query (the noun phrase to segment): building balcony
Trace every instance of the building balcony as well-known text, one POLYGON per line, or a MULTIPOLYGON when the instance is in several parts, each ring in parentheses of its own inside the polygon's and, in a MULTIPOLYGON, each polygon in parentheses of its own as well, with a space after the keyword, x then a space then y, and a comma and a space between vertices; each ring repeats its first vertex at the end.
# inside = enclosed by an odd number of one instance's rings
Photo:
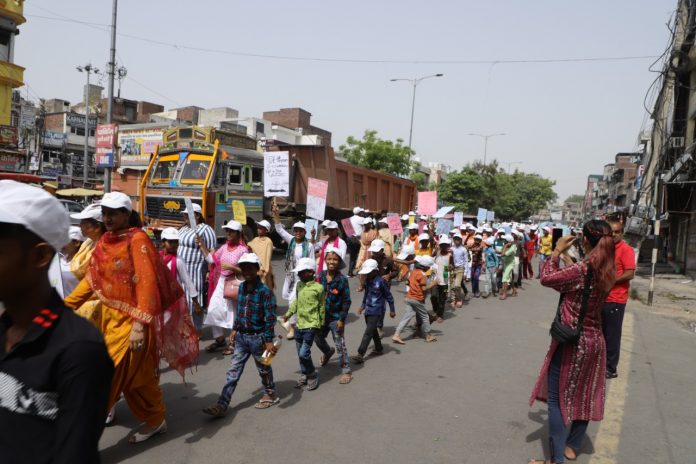
POLYGON ((14 88, 20 87, 24 85, 23 79, 23 75, 25 68, 5 61, 0 61, 0 85, 8 85, 14 88))

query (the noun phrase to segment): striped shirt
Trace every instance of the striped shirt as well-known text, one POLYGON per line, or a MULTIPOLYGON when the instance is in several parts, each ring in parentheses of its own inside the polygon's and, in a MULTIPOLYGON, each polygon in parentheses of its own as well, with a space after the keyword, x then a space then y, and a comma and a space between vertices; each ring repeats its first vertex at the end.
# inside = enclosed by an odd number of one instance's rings
MULTIPOLYGON (((201 223, 196 227, 196 233, 188 226, 182 227, 179 231, 179 245, 177 255, 180 264, 185 265, 187 271, 199 295, 203 295, 205 287, 205 258, 195 240, 197 233, 201 238, 208 249, 212 250, 216 247, 217 239, 214 230, 208 225, 201 223)), ((191 295, 187 291, 187 297, 190 306, 191 302, 191 295)), ((204 303, 202 297, 199 302, 204 303)))

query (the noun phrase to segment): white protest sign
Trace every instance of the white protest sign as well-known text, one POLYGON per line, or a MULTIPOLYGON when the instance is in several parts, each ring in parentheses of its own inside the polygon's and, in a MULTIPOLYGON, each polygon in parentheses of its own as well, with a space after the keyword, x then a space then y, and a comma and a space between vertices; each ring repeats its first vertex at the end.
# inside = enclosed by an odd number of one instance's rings
POLYGON ((433 218, 443 218, 455 208, 452 206, 447 206, 439 209, 433 216, 433 218))
POLYGON ((283 197, 288 197, 290 193, 289 190, 289 152, 285 151, 278 152, 264 152, 264 197, 271 197, 276 196, 283 197))
POLYGON ((308 180, 307 203, 306 210, 306 216, 323 221, 325 217, 326 200, 328 191, 328 182, 322 180, 309 177, 308 180))
POLYGON ((195 231, 197 226, 197 225, 193 208, 193 205, 191 199, 187 197, 184 198, 185 207, 187 214, 187 215, 191 229, 195 231))
POLYGON ((458 227, 462 225, 463 221, 463 212, 455 212, 454 214, 454 218, 453 225, 456 227, 458 227))

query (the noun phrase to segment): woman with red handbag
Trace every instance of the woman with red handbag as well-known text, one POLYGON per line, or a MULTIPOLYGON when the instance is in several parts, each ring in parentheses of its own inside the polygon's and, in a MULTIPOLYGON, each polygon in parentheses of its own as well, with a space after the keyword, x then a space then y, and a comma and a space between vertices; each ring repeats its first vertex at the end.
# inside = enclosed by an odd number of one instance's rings
POLYGON ((215 284, 214 290, 212 291, 204 324, 212 327, 214 342, 206 348, 207 352, 212 353, 223 347, 223 355, 233 355, 233 350, 227 343, 225 337, 225 331, 233 328, 237 300, 238 288, 241 281, 238 277, 242 273, 237 264, 242 255, 249 251, 242 237, 242 226, 239 222, 232 220, 221 227, 227 232, 227 242, 212 253, 198 237, 197 242, 209 265, 215 267, 211 272, 211 278, 215 284))

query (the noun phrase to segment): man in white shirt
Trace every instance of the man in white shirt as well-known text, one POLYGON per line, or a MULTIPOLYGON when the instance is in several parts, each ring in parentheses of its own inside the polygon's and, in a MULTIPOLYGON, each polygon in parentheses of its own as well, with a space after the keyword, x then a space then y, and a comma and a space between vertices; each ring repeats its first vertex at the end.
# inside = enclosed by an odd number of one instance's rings
POLYGON ((350 255, 348 274, 351 277, 355 277, 354 268, 360 248, 360 237, 363 231, 363 223, 364 215, 363 217, 364 210, 361 208, 356 206, 353 210, 354 215, 350 217, 350 221, 353 228, 354 233, 351 235, 346 234, 346 240, 347 238, 349 257, 350 255))

